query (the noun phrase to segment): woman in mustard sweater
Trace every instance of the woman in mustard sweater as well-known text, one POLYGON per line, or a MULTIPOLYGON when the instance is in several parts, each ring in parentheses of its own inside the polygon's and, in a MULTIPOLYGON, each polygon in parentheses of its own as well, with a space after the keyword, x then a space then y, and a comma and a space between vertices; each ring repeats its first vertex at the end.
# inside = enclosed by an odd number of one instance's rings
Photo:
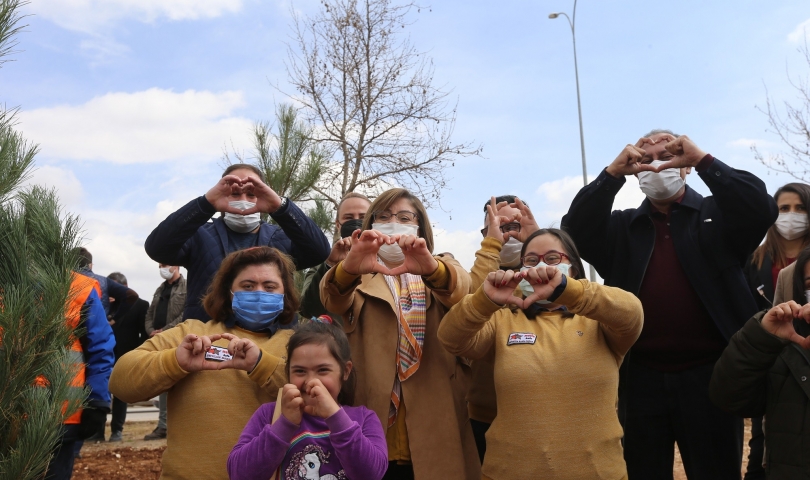
POLYGON ((624 356, 642 331, 643 308, 635 296, 620 289, 589 282, 583 278, 584 270, 573 240, 559 229, 540 229, 526 239, 521 253, 522 271, 496 271, 489 274, 482 287, 452 308, 439 327, 438 337, 449 353, 474 359, 488 358, 493 361, 498 414, 486 435, 487 451, 482 471, 484 479, 542 478, 547 479, 627 479, 627 474, 621 443, 623 434, 616 411, 619 369, 624 356), (524 299, 512 295, 518 285, 524 293, 524 299), (515 308, 500 308, 507 304, 515 304, 515 308))

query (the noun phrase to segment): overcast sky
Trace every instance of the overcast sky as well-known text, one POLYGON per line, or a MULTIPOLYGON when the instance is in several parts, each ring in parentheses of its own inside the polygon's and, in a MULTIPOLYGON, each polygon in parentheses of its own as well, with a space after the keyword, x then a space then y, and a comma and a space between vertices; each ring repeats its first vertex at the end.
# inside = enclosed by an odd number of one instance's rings
MULTIPOLYGON (((273 118, 274 106, 286 98, 270 85, 287 86, 284 62, 292 8, 306 15, 318 9, 320 1, 196 0, 34 0, 26 7, 28 28, 19 38, 21 51, 0 70, 0 102, 22 108, 19 128, 42 148, 32 182, 56 186, 67 209, 81 216, 97 274, 120 270, 130 278, 130 285, 148 300, 161 281, 156 267, 142 249, 146 236, 166 215, 207 190, 220 175, 223 147, 247 148, 252 121, 273 118)), ((792 178, 771 173, 754 159, 748 147, 755 142, 764 152, 778 152, 781 147, 757 106, 765 106, 766 91, 778 102, 797 98, 787 78, 807 78, 810 70, 797 50, 810 26, 810 1, 678 1, 579 2, 576 21, 579 71, 588 173, 593 178, 627 145, 652 128, 669 128, 689 135, 700 147, 733 166, 757 173, 772 192, 792 178)), ((455 162, 442 210, 430 212, 437 229, 436 250, 453 252, 469 268, 480 241, 484 202, 489 195, 516 194, 528 201, 542 226, 557 225, 582 183, 571 32, 565 18, 548 19, 549 12, 571 12, 571 1, 442 1, 411 15, 415 23, 406 30, 414 44, 434 58, 436 80, 459 101, 454 140, 482 143, 483 157, 455 162)), ((643 199, 636 182, 628 182, 613 207, 628 209, 643 199)), ((695 174, 686 181, 703 194, 710 193, 695 174)))

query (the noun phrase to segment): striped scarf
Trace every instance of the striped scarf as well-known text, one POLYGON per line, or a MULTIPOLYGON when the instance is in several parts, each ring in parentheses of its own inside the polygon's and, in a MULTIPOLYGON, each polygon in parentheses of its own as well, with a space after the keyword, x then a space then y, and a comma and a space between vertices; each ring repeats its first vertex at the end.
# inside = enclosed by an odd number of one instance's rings
POLYGON ((389 427, 395 423, 401 400, 401 382, 407 379, 415 373, 419 366, 422 355, 426 326, 426 289, 422 277, 405 273, 399 277, 384 275, 386 282, 398 307, 396 311, 398 324, 398 344, 396 362, 397 370, 391 395, 388 423, 389 427))

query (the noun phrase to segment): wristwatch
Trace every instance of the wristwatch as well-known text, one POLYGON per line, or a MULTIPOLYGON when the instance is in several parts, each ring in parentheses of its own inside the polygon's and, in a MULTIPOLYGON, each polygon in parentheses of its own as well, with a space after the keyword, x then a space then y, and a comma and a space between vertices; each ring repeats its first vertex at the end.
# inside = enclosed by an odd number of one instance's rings
POLYGON ((283 196, 280 196, 281 200, 281 202, 277 210, 284 208, 287 204, 288 202, 288 198, 283 196))

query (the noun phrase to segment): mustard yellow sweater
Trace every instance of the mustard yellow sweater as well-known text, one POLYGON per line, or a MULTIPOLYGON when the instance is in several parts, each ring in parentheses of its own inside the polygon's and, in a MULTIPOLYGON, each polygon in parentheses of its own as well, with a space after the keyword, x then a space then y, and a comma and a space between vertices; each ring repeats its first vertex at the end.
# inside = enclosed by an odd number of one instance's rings
MULTIPOLYGON (((151 338, 138 348, 122 356, 115 365, 110 380, 110 390, 116 397, 129 403, 146 400, 168 390, 167 431, 167 446, 162 459, 162 479, 227 479, 226 460, 247 422, 260 405, 276 400, 277 392, 286 382, 286 346, 292 330, 280 330, 271 337, 236 328, 227 328, 222 322, 188 320, 151 338), (189 373, 181 369, 177 361, 175 352, 185 336, 191 333, 202 336, 220 333, 231 333, 241 338, 249 338, 262 349, 262 358, 249 376, 246 371, 230 369, 189 373)), ((226 347, 228 340, 218 340, 214 345, 226 347)))
POLYGON ((635 296, 620 289, 569 278, 565 292, 554 302, 566 306, 575 317, 564 318, 560 311, 543 313, 530 321, 521 310, 511 311, 492 302, 480 288, 452 308, 442 321, 438 333, 439 339, 451 353, 475 359, 494 354, 494 375, 498 413, 487 433, 487 452, 482 471, 486 479, 623 479, 627 474, 620 441, 623 434, 616 412, 619 367, 624 356, 640 334, 643 322, 642 306, 635 296))

